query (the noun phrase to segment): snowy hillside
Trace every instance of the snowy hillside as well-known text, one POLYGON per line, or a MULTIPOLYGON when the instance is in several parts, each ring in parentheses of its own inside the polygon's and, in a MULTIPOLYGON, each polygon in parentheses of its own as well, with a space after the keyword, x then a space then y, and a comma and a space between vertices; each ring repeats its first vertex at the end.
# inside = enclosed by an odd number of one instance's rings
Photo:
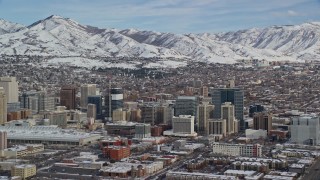
MULTIPOLYGON (((142 31, 134 29, 119 30, 115 29, 102 29, 90 26, 80 24, 70 19, 57 16, 51 16, 26 27, 13 23, 4 20, 0 20, 0 54, 15 55, 66 56, 79 56, 86 57, 84 62, 88 63, 89 57, 126 57, 149 58, 153 57, 164 58, 170 57, 185 60, 194 60, 210 62, 229 63, 233 63, 237 60, 244 59, 287 60, 295 61, 306 60, 320 60, 320 23, 315 22, 292 26, 275 26, 262 29, 251 29, 225 33, 211 34, 207 33, 199 34, 183 34, 163 33, 151 31, 142 31)), ((170 61, 145 65, 146 67, 153 66, 157 66, 162 67, 170 61)), ((185 64, 184 63, 172 63, 172 67, 185 64)), ((54 59, 51 63, 64 61, 54 59)))
POLYGON ((25 28, 25 26, 15 23, 10 22, 3 19, 0 19, 0 35, 8 33, 12 33, 20 30, 25 28))

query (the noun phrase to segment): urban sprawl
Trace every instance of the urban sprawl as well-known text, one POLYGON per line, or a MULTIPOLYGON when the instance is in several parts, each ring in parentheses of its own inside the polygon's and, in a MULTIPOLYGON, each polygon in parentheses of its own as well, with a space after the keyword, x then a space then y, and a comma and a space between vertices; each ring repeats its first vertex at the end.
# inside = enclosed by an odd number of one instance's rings
MULTIPOLYGON (((274 180, 319 179, 320 175, 320 122, 319 118, 320 108, 320 63, 310 61, 306 63, 280 62, 269 62, 262 60, 244 60, 234 64, 211 64, 200 62, 193 62, 184 67, 172 68, 138 68, 134 69, 116 68, 97 68, 89 69, 70 66, 63 64, 59 66, 37 66, 44 57, 30 56, 6 56, 2 55, 0 61, 0 179, 135 179, 202 180, 221 179, 274 180)), ((117 63, 125 62, 127 58, 117 58, 117 63)))

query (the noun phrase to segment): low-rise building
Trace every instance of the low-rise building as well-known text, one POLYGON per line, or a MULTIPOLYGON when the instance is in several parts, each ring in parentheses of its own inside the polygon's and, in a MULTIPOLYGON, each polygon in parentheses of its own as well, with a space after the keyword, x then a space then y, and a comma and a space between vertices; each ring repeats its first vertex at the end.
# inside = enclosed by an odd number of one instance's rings
POLYGON ((18 176, 22 178, 22 179, 26 179, 36 175, 36 165, 30 164, 25 164, 21 165, 16 165, 12 167, 11 172, 11 176, 18 176))
POLYGON ((262 156, 262 145, 258 144, 237 144, 219 143, 215 142, 212 144, 213 148, 213 153, 226 155, 231 156, 243 156, 254 157, 258 157, 262 156))
POLYGON ((6 131, 7 135, 8 143, 32 143, 39 144, 37 143, 48 144, 57 144, 82 145, 89 144, 94 142, 100 139, 101 137, 100 135, 87 133, 72 129, 62 129, 55 126, 17 126, 11 126, 0 126, 0 131, 6 131))
POLYGON ((9 148, 2 150, 0 150, 0 157, 11 158, 17 158, 25 156, 30 154, 34 154, 35 153, 44 151, 44 145, 42 144, 29 144, 27 145, 19 145, 9 148))
POLYGON ((195 179, 212 180, 234 180, 239 179, 235 176, 219 175, 214 174, 202 173, 196 173, 182 172, 178 172, 170 171, 166 173, 166 179, 169 180, 184 180, 195 179))
POLYGON ((124 158, 126 158, 130 156, 130 147, 120 146, 107 146, 109 147, 104 147, 102 150, 103 153, 105 157, 108 157, 114 160, 117 160, 118 161, 124 158))

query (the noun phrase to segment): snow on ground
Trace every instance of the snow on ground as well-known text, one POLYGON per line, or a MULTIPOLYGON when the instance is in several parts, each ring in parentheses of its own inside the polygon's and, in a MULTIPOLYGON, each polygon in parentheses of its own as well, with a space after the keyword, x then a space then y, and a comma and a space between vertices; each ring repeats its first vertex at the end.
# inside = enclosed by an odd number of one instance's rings
POLYGON ((143 66, 145 68, 174 68, 186 66, 187 64, 186 62, 180 61, 164 60, 165 61, 160 61, 155 63, 153 62, 143 66))
MULTIPOLYGON (((93 59, 81 57, 60 57, 58 58, 53 58, 42 62, 41 65, 46 67, 47 66, 73 66, 78 67, 89 68, 90 69, 95 67, 96 68, 123 68, 134 69, 138 68, 136 66, 141 64, 141 62, 137 61, 119 62, 119 63, 112 61, 114 62, 105 62, 98 59, 93 59)), ((173 68, 182 67, 187 65, 187 62, 183 61, 165 60, 160 60, 157 62, 151 62, 143 66, 145 68, 173 68)))
POLYGON ((81 57, 64 57, 62 58, 56 58, 50 59, 45 62, 42 63, 43 66, 50 66, 48 65, 55 66, 66 65, 79 67, 90 68, 96 67, 97 68, 101 67, 106 68, 116 67, 121 68, 136 69, 135 64, 129 63, 131 62, 125 63, 115 63, 105 62, 100 60, 94 59, 85 58, 81 57))

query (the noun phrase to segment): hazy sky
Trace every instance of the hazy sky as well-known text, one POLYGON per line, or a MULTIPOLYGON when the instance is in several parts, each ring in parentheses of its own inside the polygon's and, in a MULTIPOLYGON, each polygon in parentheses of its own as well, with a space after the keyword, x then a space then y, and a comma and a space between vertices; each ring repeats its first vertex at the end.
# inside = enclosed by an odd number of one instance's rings
POLYGON ((119 29, 134 28, 142 30, 151 30, 163 32, 171 32, 182 33, 217 32, 244 29, 254 27, 264 27, 272 25, 277 25, 298 24, 311 21, 320 21, 320 0, 0 0, 0 18, 26 25, 29 25, 38 20, 43 19, 51 15, 58 15, 72 19, 82 24, 90 25, 105 28, 115 28, 119 29))

